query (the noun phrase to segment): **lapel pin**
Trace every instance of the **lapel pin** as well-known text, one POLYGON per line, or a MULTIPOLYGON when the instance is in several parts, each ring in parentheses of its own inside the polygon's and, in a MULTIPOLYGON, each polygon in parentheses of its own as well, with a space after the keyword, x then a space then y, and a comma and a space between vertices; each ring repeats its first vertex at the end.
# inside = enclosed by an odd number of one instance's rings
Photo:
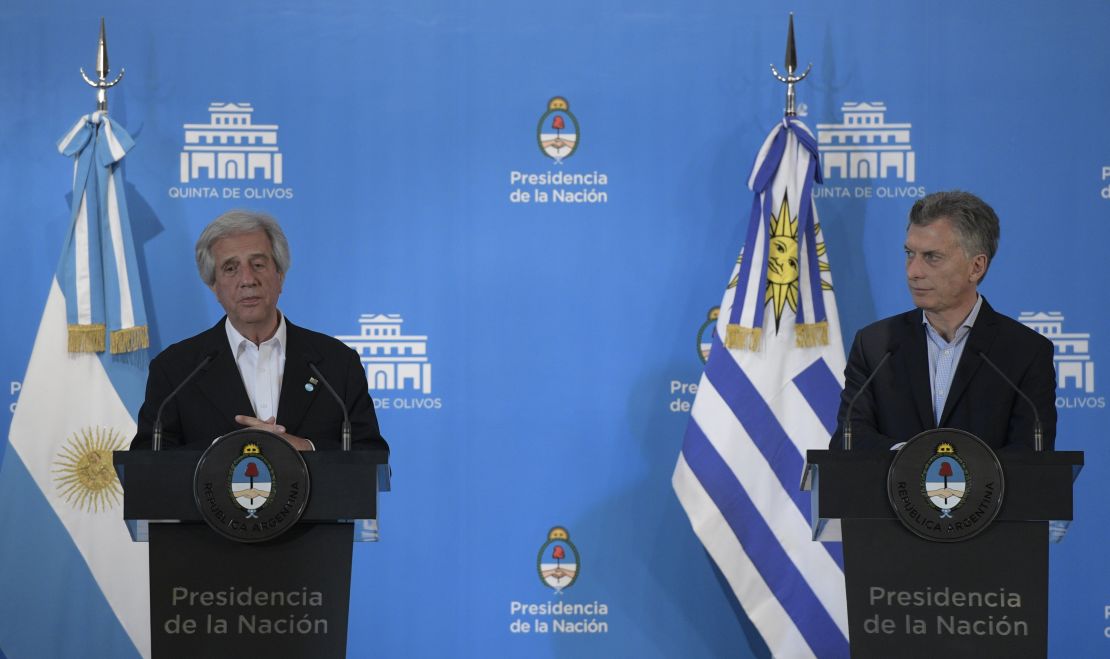
POLYGON ((310 377, 308 382, 303 386, 307 392, 313 392, 318 381, 315 377, 310 377))

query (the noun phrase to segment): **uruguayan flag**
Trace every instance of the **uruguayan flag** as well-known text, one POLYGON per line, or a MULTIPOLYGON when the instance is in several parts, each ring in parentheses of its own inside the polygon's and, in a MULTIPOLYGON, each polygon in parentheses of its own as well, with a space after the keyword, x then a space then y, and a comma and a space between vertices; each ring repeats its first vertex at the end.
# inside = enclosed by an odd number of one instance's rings
POLYGON ((791 117, 774 127, 758 154, 748 185, 755 193, 745 244, 723 298, 709 356, 698 390, 672 483, 697 535, 728 580, 739 601, 775 657, 848 657, 848 627, 840 543, 819 543, 811 540, 809 494, 798 490, 807 449, 825 448, 835 426, 845 360, 827 256, 812 197, 812 185, 821 181, 817 145, 807 127, 791 117))
POLYGON ((122 519, 122 492, 112 464, 112 451, 127 447, 135 430, 135 414, 142 398, 146 370, 142 353, 121 354, 146 344, 145 319, 118 163, 132 142, 125 132, 98 113, 83 117, 59 144, 60 151, 76 159, 71 229, 56 276, 51 284, 9 435, 9 447, 0 466, 0 570, 0 648, 9 659, 89 656, 106 657, 150 656, 147 545, 132 542, 122 519))

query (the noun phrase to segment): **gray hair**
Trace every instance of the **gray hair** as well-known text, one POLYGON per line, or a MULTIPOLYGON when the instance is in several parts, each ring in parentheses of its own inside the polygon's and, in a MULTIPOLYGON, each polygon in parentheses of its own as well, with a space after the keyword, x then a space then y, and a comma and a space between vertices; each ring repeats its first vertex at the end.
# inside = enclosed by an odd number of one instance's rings
POLYGON ((979 254, 987 255, 987 268, 997 252, 1000 235, 1000 225, 998 217, 992 207, 975 195, 964 191, 955 190, 932 193, 918 200, 911 209, 907 229, 911 226, 927 226, 941 219, 948 219, 966 256, 972 258, 979 254))
POLYGON ((288 242, 280 226, 272 216, 262 212, 236 209, 224 213, 211 222, 202 232, 195 246, 195 257, 199 275, 206 285, 210 287, 214 285, 216 264, 211 250, 215 242, 224 237, 263 230, 269 239, 272 251, 272 257, 278 273, 286 273, 292 264, 288 242))

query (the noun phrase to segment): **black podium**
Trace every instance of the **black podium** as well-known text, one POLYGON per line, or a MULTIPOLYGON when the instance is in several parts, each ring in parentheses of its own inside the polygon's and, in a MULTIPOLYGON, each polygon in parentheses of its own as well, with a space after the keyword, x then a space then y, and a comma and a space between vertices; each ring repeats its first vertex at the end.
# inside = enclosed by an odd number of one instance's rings
POLYGON ((345 657, 352 556, 352 542, 378 540, 377 493, 389 490, 388 453, 370 450, 309 452, 302 454, 311 480, 311 490, 300 522, 278 537, 261 542, 241 544, 218 534, 204 522, 194 496, 194 478, 201 451, 122 451, 114 453, 114 463, 124 490, 123 516, 135 541, 149 541, 152 648, 153 657, 345 657))
POLYGON ((894 455, 893 451, 809 451, 801 488, 811 491, 814 540, 837 540, 838 525, 843 545, 851 651, 853 657, 1043 657, 1047 656, 1049 522, 1072 520, 1072 485, 1084 461, 1082 452, 999 453, 1005 481, 1005 497, 993 523, 973 537, 957 542, 932 542, 913 533, 897 519, 887 489, 887 477, 894 455))

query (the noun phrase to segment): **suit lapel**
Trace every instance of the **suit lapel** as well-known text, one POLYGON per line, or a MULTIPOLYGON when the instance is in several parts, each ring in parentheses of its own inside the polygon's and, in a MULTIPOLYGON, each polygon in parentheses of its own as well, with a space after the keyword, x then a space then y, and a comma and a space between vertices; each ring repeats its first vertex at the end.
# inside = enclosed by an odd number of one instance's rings
POLYGON ((317 381, 308 364, 310 360, 321 368, 322 357, 314 350, 307 332, 286 320, 286 358, 278 407, 278 423, 284 426, 289 433, 296 435, 304 416, 323 385, 317 381))
POLYGON ((223 318, 216 326, 206 332, 204 336, 204 351, 217 353, 212 363, 198 378, 199 390, 221 414, 221 418, 226 419, 228 424, 232 423, 236 414, 255 415, 238 368, 232 355, 224 324, 223 318))
POLYGON ((984 298, 981 308, 969 335, 954 376, 941 418, 941 427, 946 424, 950 415, 982 363, 982 359, 978 354, 988 352, 997 334, 997 323, 996 314, 984 298))
POLYGON ((923 429, 935 428, 935 420, 933 412, 928 365, 928 357, 922 312, 918 309, 906 314, 906 332, 907 344, 902 349, 915 408, 923 429))

